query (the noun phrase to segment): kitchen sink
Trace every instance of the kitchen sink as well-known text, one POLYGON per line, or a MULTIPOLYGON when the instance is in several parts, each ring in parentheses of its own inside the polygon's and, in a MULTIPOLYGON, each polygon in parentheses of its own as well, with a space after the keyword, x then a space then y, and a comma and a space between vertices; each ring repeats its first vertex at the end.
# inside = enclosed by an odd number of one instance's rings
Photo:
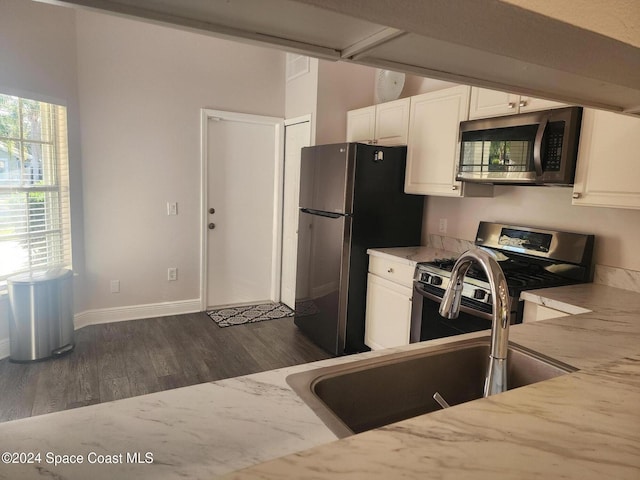
MULTIPOLYGON (((436 346, 426 346, 422 349, 396 353, 340 365, 325 367, 290 375, 285 380, 335 434, 341 438, 416 416, 436 411, 442 408, 432 397, 437 392, 452 406, 482 398, 491 339, 483 337, 436 346)), ((509 390, 550 379, 577 370, 572 367, 510 342, 508 354, 508 369, 507 378, 509 390)))

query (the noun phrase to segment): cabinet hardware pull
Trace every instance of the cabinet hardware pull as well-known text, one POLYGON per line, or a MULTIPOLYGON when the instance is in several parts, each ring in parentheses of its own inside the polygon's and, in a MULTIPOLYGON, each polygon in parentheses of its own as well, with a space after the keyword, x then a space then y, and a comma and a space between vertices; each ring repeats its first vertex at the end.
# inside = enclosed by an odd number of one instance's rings
POLYGON ((208 214, 214 214, 215 212, 215 208, 209 208, 208 212, 210 213, 208 214))
POLYGON ((510 109, 514 109, 516 107, 516 103, 514 102, 509 102, 508 104, 508 108, 510 109))
POLYGON ((458 186, 456 185, 452 185, 452 190, 454 190, 454 191, 458 189, 458 186))
POLYGON ((388 268, 387 273, 393 273, 393 268, 389 267, 391 268, 388 268))
POLYGON ((575 199, 577 199, 581 197, 581 193, 577 192, 575 192, 572 194, 572 198, 575 199))
POLYGON ((209 229, 212 230, 215 228, 215 224, 213 223, 209 223, 208 226, 209 229))
POLYGON ((519 106, 521 107, 525 107, 527 106, 527 102, 526 100, 522 100, 519 102, 519 106))

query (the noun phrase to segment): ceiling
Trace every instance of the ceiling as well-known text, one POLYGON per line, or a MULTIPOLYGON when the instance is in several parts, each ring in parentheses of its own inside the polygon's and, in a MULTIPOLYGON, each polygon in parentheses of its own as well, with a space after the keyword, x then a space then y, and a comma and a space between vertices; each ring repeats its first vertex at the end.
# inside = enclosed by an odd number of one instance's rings
POLYGON ((347 61, 435 78, 640 115, 640 21, 640 11, 635 0, 563 0, 561 8, 549 0, 177 0, 43 0, 51 3, 91 8, 240 41, 272 46, 325 59, 347 61))

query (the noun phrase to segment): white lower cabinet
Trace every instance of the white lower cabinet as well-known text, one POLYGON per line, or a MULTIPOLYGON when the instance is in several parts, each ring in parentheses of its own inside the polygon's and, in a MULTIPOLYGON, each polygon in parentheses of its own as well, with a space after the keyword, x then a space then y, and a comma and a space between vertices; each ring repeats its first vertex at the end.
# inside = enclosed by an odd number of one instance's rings
POLYGON ((638 153, 640 149, 640 119, 621 114, 584 108, 573 194, 573 205, 579 205, 636 209, 640 209, 640 169, 638 165, 638 153))
POLYGON ((413 273, 415 267, 377 257, 371 255, 368 277, 365 322, 365 344, 373 350, 376 350, 409 344, 411 320, 413 273))

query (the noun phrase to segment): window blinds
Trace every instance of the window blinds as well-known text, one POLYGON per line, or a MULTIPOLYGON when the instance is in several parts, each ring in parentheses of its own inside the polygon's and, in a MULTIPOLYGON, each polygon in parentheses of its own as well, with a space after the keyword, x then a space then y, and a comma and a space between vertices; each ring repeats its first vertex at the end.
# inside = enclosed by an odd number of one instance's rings
POLYGON ((17 273, 60 266, 71 267, 71 250, 69 180, 66 107, 0 94, 0 284, 5 283, 6 278, 17 273))

